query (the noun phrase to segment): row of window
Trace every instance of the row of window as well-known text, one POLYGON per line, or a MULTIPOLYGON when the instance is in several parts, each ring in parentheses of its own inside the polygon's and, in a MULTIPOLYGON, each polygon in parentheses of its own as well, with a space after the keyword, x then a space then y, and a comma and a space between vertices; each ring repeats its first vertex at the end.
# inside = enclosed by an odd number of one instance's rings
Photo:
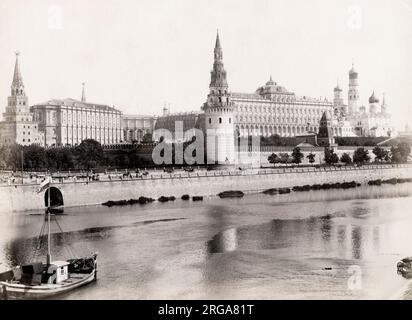
POLYGON ((211 94, 218 94, 220 95, 225 94, 225 95, 227 94, 227 90, 222 90, 224 91, 220 90, 211 90, 211 94))
POLYGON ((266 122, 273 123, 271 122, 282 123, 303 123, 312 122, 314 123, 319 122, 320 117, 316 118, 312 118, 304 117, 306 118, 298 117, 277 117, 255 116, 239 116, 241 117, 235 116, 236 122, 253 122, 257 123, 262 122, 266 122))
POLYGON ((290 107, 284 108, 286 107, 278 107, 252 106, 235 106, 235 108, 234 108, 236 112, 240 112, 273 113, 286 113, 295 114, 293 113, 302 114, 316 114, 321 115, 324 111, 324 109, 317 108, 315 109, 309 109, 305 107, 301 108, 302 107, 290 107))
POLYGON ((13 97, 15 95, 20 95, 18 94, 23 95, 23 89, 12 89, 12 93, 13 97))
MULTIPOLYGON (((220 116, 218 120, 220 125, 221 123, 222 125, 222 119, 220 116)), ((212 118, 209 118, 208 122, 210 123, 208 124, 212 124, 212 118)), ((230 124, 232 123, 231 118, 228 119, 228 120, 229 125, 230 124)))

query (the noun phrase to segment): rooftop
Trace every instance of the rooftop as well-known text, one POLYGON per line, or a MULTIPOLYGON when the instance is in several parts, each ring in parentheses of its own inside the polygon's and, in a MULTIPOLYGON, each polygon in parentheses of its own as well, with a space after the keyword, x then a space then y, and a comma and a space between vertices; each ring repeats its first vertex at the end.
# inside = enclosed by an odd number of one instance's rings
POLYGON ((84 102, 70 98, 65 98, 67 99, 52 99, 47 101, 43 103, 36 104, 36 106, 60 106, 79 107, 91 109, 101 109, 114 111, 119 112, 121 111, 117 109, 108 105, 85 102, 84 102))

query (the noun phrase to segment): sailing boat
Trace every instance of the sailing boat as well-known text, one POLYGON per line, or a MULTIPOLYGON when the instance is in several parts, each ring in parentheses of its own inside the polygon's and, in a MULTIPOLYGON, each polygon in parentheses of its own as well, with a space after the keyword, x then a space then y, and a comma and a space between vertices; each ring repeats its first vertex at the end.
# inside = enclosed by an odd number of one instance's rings
POLYGON ((47 226, 47 249, 46 263, 40 262, 35 262, 18 266, 6 272, 0 273, 0 297, 4 299, 39 299, 53 296, 71 291, 79 287, 89 283, 97 279, 97 253, 94 253, 89 256, 81 258, 74 258, 62 261, 52 261, 51 256, 51 239, 50 235, 51 225, 51 218, 50 193, 51 179, 42 183, 38 192, 47 189, 48 195, 48 200, 46 212, 47 226))

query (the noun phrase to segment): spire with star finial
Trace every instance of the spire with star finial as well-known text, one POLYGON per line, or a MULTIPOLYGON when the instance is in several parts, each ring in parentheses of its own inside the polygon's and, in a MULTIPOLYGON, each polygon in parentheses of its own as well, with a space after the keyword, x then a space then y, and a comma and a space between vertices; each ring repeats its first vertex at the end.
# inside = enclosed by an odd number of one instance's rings
POLYGON ((217 28, 217 34, 216 39, 215 48, 221 48, 219 36, 219 31, 217 28))
MULTIPOLYGON (((15 63, 12 83, 11 84, 11 93, 7 100, 8 102, 6 109, 6 114, 14 114, 13 118, 17 112, 29 112, 28 98, 26 95, 20 68, 19 56, 20 54, 17 50, 15 53, 16 58, 15 59, 15 63)), ((9 117, 10 120, 10 116, 9 117)))
POLYGON ((222 50, 220 42, 219 33, 218 29, 217 31, 216 42, 215 41, 214 55, 215 61, 218 60, 222 60, 223 58, 222 50))
POLYGON ((20 52, 16 51, 15 53, 16 57, 15 64, 13 79, 11 88, 12 94, 12 96, 19 95, 23 95, 25 94, 23 81, 20 69, 19 58, 20 52))
POLYGON ((215 87, 213 88, 227 89, 228 85, 226 79, 226 72, 224 69, 222 48, 220 42, 219 33, 217 30, 217 33, 214 51, 214 60, 213 69, 211 72, 211 77, 210 88, 215 87))

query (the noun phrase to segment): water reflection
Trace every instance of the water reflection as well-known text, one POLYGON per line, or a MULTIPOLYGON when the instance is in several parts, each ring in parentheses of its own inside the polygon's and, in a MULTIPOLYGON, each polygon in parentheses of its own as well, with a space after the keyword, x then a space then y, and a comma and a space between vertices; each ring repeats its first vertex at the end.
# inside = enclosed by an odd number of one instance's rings
MULTIPOLYGON (((112 226, 86 228, 81 230, 67 232, 51 233, 51 239, 52 255, 56 258, 67 259, 76 256, 80 256, 91 252, 80 253, 76 251, 73 245, 78 244, 84 244, 91 241, 99 241, 110 238, 114 229, 130 228, 142 225, 146 225, 163 222, 169 222, 173 221, 184 220, 184 218, 174 218, 170 219, 146 220, 129 224, 112 226)), ((43 235, 39 237, 21 238, 16 239, 5 244, 3 251, 4 251, 6 259, 5 263, 8 267, 12 267, 21 264, 32 262, 33 259, 39 261, 44 260, 47 253, 47 236, 43 235)))
POLYGON ((354 227, 353 227, 351 235, 352 237, 352 250, 353 258, 356 259, 361 259, 362 257, 362 228, 358 226, 354 227))
POLYGON ((322 239, 326 241, 330 240, 331 234, 331 228, 332 230, 331 221, 331 216, 329 215, 321 217, 320 218, 320 225, 321 223, 320 230, 322 235, 322 239))
MULTIPOLYGON (((231 252, 237 250, 276 250, 290 248, 290 255, 306 254, 322 248, 325 249, 323 254, 334 254, 333 250, 336 250, 336 254, 340 257, 345 258, 349 258, 357 260, 362 259, 362 250, 365 243, 372 243, 376 253, 379 246, 380 238, 380 226, 368 227, 363 227, 355 225, 351 226, 331 215, 316 217, 311 217, 304 219, 275 219, 267 223, 260 224, 227 229, 217 234, 207 244, 209 254, 231 252), (350 235, 350 242, 348 247, 348 230, 350 235)), ((363 214, 356 218, 363 219, 363 214)))
POLYGON ((237 249, 237 229, 233 228, 232 228, 222 232, 215 236, 212 240, 208 242, 208 249, 209 253, 229 252, 237 249))

